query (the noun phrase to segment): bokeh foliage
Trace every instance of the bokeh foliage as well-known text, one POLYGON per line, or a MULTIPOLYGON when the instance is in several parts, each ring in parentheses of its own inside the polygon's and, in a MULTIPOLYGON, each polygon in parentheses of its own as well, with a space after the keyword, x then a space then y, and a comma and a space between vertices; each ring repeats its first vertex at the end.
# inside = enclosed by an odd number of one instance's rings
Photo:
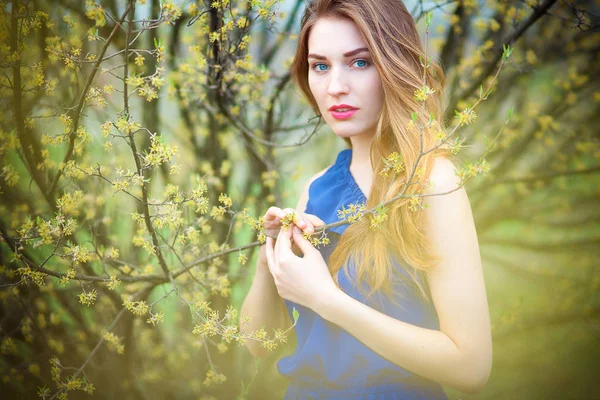
MULTIPOLYGON (((0 393, 7 398, 91 398, 281 398, 287 382, 278 376, 273 363, 293 348, 294 338, 280 332, 258 331, 249 336, 239 332, 237 311, 253 277, 256 245, 260 240, 260 217, 270 205, 293 207, 306 178, 328 165, 344 144, 320 124, 291 83, 288 71, 304 1, 230 1, 29 1, 1 2, 0 15, 0 227, 0 393), (242 345, 244 340, 260 340, 274 351, 257 364, 242 345)), ((485 158, 492 171, 467 183, 479 237, 493 325, 494 365, 488 388, 472 398, 588 398, 600 395, 595 386, 600 335, 599 212, 600 41, 598 5, 591 1, 466 1, 406 1, 421 30, 427 10, 434 12, 428 53, 441 62, 446 74, 447 121, 476 101, 480 86, 491 82, 507 43, 515 49, 487 100, 477 107, 477 119, 460 129, 464 161, 480 157, 490 139, 502 129, 495 150, 485 158), (512 106, 514 110, 508 126, 505 117, 512 106)), ((448 389, 451 398, 468 397, 448 389)))

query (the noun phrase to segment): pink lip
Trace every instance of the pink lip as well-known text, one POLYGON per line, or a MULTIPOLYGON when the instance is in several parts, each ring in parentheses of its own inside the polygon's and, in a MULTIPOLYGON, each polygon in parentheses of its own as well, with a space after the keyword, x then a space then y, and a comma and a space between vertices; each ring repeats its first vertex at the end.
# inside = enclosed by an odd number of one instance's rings
POLYGON ((347 119, 351 117, 357 112, 358 112, 358 109, 353 109, 351 110, 345 111, 343 112, 331 111, 332 116, 337 119, 347 119))

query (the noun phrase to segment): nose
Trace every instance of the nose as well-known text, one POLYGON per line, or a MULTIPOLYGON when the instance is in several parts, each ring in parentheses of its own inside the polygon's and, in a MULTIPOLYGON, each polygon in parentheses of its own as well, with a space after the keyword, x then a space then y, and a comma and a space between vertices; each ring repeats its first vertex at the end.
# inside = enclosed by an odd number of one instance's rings
POLYGON ((330 79, 328 87, 328 94, 331 96, 336 97, 342 94, 347 94, 349 91, 349 86, 346 81, 346 77, 341 69, 338 69, 338 71, 332 71, 330 75, 330 79))

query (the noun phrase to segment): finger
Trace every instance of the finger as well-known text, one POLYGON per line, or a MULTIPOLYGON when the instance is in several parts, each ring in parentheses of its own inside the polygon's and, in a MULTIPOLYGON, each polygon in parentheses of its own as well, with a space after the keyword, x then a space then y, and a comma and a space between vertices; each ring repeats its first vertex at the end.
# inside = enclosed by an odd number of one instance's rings
POLYGON ((301 216, 299 215, 297 218, 296 223, 295 225, 302 229, 305 229, 309 226, 308 221, 301 216))
POLYGON ((267 264, 269 269, 269 271, 270 269, 272 276, 275 268, 274 252, 273 247, 273 240, 271 237, 267 237, 266 240, 266 254, 267 264))
POLYGON ((315 229, 314 230, 315 226, 312 220, 309 218, 310 214, 302 213, 303 220, 305 221, 305 226, 303 227, 299 225, 300 228, 305 232, 312 233, 310 234, 314 233, 315 229))
POLYGON ((313 233, 315 233, 316 229, 316 228, 327 225, 326 224, 326 223, 318 217, 310 214, 305 214, 309 222, 307 223, 310 224, 311 228, 310 230, 306 229, 305 230, 312 234, 313 233))
POLYGON ((305 213, 304 216, 313 226, 314 226, 316 227, 327 224, 325 222, 315 215, 305 213))
POLYGON ((279 263, 281 259, 281 256, 288 252, 291 252, 291 248, 292 226, 290 226, 286 229, 282 228, 280 231, 275 244, 275 260, 279 263))
POLYGON ((295 213, 296 211, 295 209, 287 207, 287 208, 282 209, 283 214, 286 215, 291 213, 295 213))
POLYGON ((294 227, 293 232, 293 238, 295 243, 302 252, 304 254, 313 250, 314 246, 306 239, 304 237, 301 230, 296 227, 294 227))
POLYGON ((264 236, 271 238, 275 241, 277 237, 277 234, 273 235, 272 235, 267 232, 262 232, 266 235, 264 236))
POLYGON ((284 218, 285 214, 284 213, 279 207, 271 206, 267 211, 264 217, 269 216, 271 220, 272 219, 281 218, 279 219, 284 218))
POLYGON ((285 215, 291 214, 295 214, 297 218, 297 220, 298 222, 301 218, 301 213, 298 213, 296 209, 287 207, 289 208, 285 208, 282 210, 285 215))
POLYGON ((307 222, 306 225, 307 226, 303 229, 302 230, 309 233, 314 233, 314 226, 309 222, 307 222))
POLYGON ((308 221, 304 217, 304 213, 298 213, 295 209, 291 208, 285 208, 284 210, 287 214, 291 213, 295 213, 296 215, 296 223, 294 223, 302 229, 305 229, 308 225, 308 221))

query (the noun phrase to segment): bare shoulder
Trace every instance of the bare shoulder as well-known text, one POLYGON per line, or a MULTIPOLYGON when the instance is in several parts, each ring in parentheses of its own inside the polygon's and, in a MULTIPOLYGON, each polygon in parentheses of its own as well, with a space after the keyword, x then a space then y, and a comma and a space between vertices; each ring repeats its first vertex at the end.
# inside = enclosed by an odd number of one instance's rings
POLYGON ((460 187, 460 179, 456 173, 457 169, 455 163, 450 159, 443 157, 435 157, 429 179, 433 183, 425 190, 423 204, 426 207, 424 211, 427 218, 432 224, 437 225, 445 223, 451 224, 458 223, 465 224, 467 221, 472 222, 472 213, 470 207, 470 203, 464 186, 460 187), (455 219, 452 223, 449 219, 451 217, 455 219))
MULTIPOLYGON (((460 183, 460 180, 456 173, 456 166, 453 161, 445 157, 440 157, 434 158, 432 169, 429 178, 432 184, 426 191, 427 194, 436 194, 449 192, 458 188, 460 183)), ((464 190, 464 188, 460 188, 459 190, 464 190)))
POLYGON ((320 171, 310 178, 304 188, 298 202, 296 209, 297 212, 304 212, 309 198, 309 189, 311 184, 317 179, 326 173, 326 171, 333 165, 331 165, 326 168, 320 171))

